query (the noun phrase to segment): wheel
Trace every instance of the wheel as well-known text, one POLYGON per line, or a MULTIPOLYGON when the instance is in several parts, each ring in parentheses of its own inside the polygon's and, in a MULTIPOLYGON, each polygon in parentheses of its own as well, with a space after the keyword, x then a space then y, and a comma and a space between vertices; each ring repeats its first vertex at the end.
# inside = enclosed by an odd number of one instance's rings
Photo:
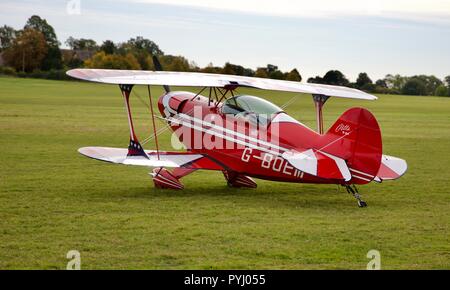
POLYGON ((358 201, 358 206, 362 208, 363 207, 367 207, 367 203, 363 201, 358 201))

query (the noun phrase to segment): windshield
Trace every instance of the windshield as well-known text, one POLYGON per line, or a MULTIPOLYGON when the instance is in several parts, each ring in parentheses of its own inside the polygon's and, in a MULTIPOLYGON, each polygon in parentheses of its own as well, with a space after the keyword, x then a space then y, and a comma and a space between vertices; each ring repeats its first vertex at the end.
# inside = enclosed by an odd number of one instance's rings
POLYGON ((269 116, 276 113, 282 112, 283 110, 277 106, 263 99, 254 96, 246 95, 239 95, 241 96, 236 96, 226 100, 224 103, 222 110, 224 114, 233 114, 235 115, 244 113, 251 113, 259 115, 260 114, 269 116))

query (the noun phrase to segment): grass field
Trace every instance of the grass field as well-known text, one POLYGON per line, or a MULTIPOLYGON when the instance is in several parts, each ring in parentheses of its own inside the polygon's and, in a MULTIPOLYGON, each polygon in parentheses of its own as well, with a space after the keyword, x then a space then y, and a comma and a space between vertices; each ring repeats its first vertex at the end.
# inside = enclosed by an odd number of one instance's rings
MULTIPOLYGON (((146 168, 113 165, 85 158, 76 152, 79 147, 91 145, 126 147, 128 142, 128 128, 123 101, 116 86, 70 82, 7 78, 0 78, 0 171, 0 269, 32 268, 66 269, 66 252, 73 249, 80 251, 83 269, 135 268, 162 269, 256 269, 365 269, 369 259, 365 256, 370 249, 380 250, 382 269, 450 269, 450 98, 397 96, 382 95, 377 102, 331 99, 325 108, 325 119, 327 127, 349 106, 367 106, 377 117, 382 128, 384 152, 408 160, 408 174, 396 181, 359 187, 369 206, 363 209, 358 208, 354 199, 336 186, 277 183, 258 180, 256 191, 228 188, 221 173, 197 172, 184 178, 185 190, 178 192, 154 189, 146 168)), ((314 111, 310 96, 303 96, 286 110, 308 125, 314 126, 314 111)), ((151 121, 144 105, 134 98, 133 102, 138 132, 142 137, 150 135, 151 121)), ((281 105, 292 99, 293 94, 248 90, 281 105)), ((169 150, 169 134, 164 134, 159 141, 169 150)), ((146 96, 145 88, 136 88, 139 95, 146 96)), ((154 99, 162 90, 155 88, 154 99)))

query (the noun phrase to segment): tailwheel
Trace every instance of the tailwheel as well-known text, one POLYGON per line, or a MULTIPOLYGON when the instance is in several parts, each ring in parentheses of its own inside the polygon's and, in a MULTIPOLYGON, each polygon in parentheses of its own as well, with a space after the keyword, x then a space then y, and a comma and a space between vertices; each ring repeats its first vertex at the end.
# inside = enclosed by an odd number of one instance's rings
POLYGON ((180 182, 178 178, 174 176, 171 172, 166 169, 161 167, 162 168, 155 168, 150 174, 152 177, 154 184, 156 188, 167 189, 171 189, 180 190, 184 188, 183 184, 180 182))
POLYGON ((364 201, 360 200, 358 202, 358 206, 361 207, 366 207, 367 205, 368 204, 364 201))
POLYGON ((347 192, 351 194, 357 199, 358 205, 360 208, 367 207, 367 203, 361 199, 361 197, 358 191, 358 190, 354 184, 353 187, 350 185, 345 185, 347 192))

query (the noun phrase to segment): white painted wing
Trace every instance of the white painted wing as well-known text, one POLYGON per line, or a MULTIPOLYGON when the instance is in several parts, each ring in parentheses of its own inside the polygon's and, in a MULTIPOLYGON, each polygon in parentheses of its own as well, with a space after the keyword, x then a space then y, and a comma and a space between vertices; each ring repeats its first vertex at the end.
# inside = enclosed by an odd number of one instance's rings
POLYGON ((159 161, 155 151, 145 150, 149 158, 147 158, 140 156, 135 156, 127 157, 128 149, 122 148, 98 147, 84 147, 79 149, 78 148, 79 153, 88 157, 99 160, 119 164, 155 167, 179 167, 204 157, 200 154, 193 154, 181 152, 178 154, 176 153, 160 152, 160 156, 159 161))
POLYGON ((88 81, 112 84, 158 85, 184 86, 205 87, 223 87, 231 85, 269 90, 316 94, 345 98, 372 100, 378 99, 377 97, 366 93, 359 90, 345 87, 317 84, 313 84, 279 80, 251 77, 228 75, 186 72, 150 71, 126 70, 84 69, 74 69, 67 72, 68 76, 88 81))

